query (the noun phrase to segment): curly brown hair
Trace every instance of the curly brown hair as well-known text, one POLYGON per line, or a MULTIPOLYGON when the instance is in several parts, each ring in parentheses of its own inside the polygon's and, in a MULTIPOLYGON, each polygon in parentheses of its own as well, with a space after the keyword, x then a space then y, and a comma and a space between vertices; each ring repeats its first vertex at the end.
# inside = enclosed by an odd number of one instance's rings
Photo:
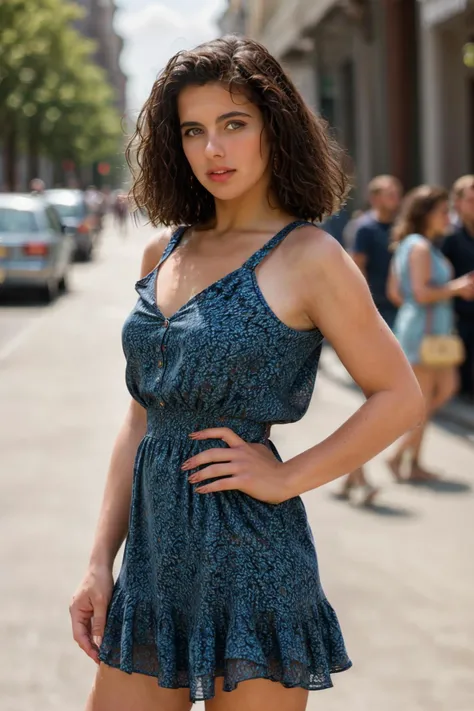
POLYGON ((448 191, 442 187, 426 185, 422 185, 413 189, 406 195, 402 205, 400 213, 394 225, 392 232, 392 239, 395 245, 411 234, 425 234, 427 218, 430 214, 440 203, 448 201, 449 197, 448 191))
POLYGON ((272 174, 269 189, 281 209, 292 215, 311 221, 320 220, 336 211, 343 203, 348 190, 348 180, 341 166, 342 151, 330 135, 322 118, 314 115, 280 65, 263 46, 255 41, 235 36, 227 36, 201 45, 190 51, 179 51, 169 62, 154 84, 150 95, 139 115, 136 130, 127 148, 126 156, 134 177, 132 195, 137 207, 145 209, 153 225, 184 225, 205 224, 215 217, 214 198, 195 177, 183 151, 177 104, 178 94, 187 86, 218 82, 226 83, 230 92, 241 92, 261 110, 271 147, 272 174))

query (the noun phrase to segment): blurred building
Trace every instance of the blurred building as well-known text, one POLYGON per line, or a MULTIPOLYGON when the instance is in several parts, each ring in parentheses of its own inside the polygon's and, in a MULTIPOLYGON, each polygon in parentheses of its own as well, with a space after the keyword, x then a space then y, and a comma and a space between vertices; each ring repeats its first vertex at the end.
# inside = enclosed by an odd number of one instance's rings
POLYGON ((96 42, 95 62, 106 70, 109 81, 116 93, 116 105, 119 112, 124 115, 126 107, 126 77, 120 66, 120 58, 124 43, 123 39, 117 34, 114 25, 114 20, 116 9, 115 0, 75 0, 85 11, 84 17, 77 21, 76 26, 79 31, 96 42))
POLYGON ((474 173, 474 0, 423 0, 420 4, 420 26, 419 43, 420 71, 419 75, 422 125, 421 141, 424 172, 432 182, 447 182, 464 173, 474 173))
POLYGON ((219 27, 223 35, 228 34, 245 34, 247 30, 246 22, 249 5, 249 0, 227 0, 227 6, 224 12, 218 21, 219 27))
POLYGON ((466 61, 466 48, 474 39, 474 0, 248 0, 244 2, 229 2, 226 31, 242 31, 227 28, 234 17, 244 18, 245 32, 263 42, 288 70, 310 105, 325 116, 354 159, 358 175, 358 202, 362 202, 363 187, 374 174, 389 172, 397 175, 408 188, 422 181, 450 184, 458 175, 474 171, 474 68, 471 61, 466 61))

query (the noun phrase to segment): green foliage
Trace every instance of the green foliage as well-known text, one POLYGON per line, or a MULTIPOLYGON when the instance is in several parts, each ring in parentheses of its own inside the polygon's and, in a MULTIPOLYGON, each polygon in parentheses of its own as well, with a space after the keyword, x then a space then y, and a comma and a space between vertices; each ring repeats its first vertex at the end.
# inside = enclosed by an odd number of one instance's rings
POLYGON ((73 27, 73 21, 82 15, 78 6, 63 0, 9 0, 0 4, 0 127, 7 127, 12 121, 24 142, 33 142, 40 152, 54 159, 72 159, 78 164, 86 164, 116 151, 121 133, 120 119, 113 105, 114 96, 102 69, 93 62, 94 43, 80 35, 73 27))

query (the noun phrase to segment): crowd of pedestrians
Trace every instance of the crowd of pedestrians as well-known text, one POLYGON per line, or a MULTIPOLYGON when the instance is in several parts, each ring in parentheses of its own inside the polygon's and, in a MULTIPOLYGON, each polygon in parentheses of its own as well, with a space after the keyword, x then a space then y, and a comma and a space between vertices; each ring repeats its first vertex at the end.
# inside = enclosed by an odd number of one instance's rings
MULTIPOLYGON (((373 178, 368 187, 369 210, 355 214, 342 233, 342 242, 367 280, 377 309, 400 343, 416 375, 426 399, 427 420, 454 395, 474 404, 474 175, 463 176, 455 182, 450 193, 442 187, 423 185, 412 190, 404 198, 401 182, 393 176, 385 175, 373 178)), ((402 438, 394 455, 387 462, 389 469, 397 481, 430 481, 437 478, 436 474, 425 467, 420 458, 426 424, 402 438)), ((366 505, 372 503, 378 490, 369 483, 364 470, 360 468, 346 477, 341 496, 349 500, 356 491, 366 505)), ((331 222, 324 228, 331 232, 331 222)))

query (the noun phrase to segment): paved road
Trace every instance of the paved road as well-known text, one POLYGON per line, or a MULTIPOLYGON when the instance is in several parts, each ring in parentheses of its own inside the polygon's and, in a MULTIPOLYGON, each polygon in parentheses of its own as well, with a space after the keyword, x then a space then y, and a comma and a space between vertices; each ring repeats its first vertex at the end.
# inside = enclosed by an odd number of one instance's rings
MULTIPOLYGON (((15 307, 14 315, 0 304, 0 331, 4 329, 0 359, 0 445, 2 468, 0 499, 0 708, 4 711, 82 711, 94 668, 70 640, 67 606, 86 563, 111 447, 128 400, 123 381, 124 364, 120 342, 121 323, 136 299, 133 285, 147 233, 143 230, 122 241, 107 232, 97 263, 75 267, 72 292, 47 310, 15 307)), ((474 452, 462 431, 431 428, 426 455, 427 463, 445 472, 451 484, 441 491, 399 486, 389 480, 381 457, 369 466, 374 479, 383 486, 378 508, 368 513, 334 499, 335 484, 304 496, 318 548, 323 585, 341 620, 355 668, 334 678, 335 689, 310 695, 309 711, 449 711, 471 711, 474 706, 474 611, 472 603, 474 572, 472 534, 474 452)), ((322 370, 310 411, 300 424, 275 429, 273 438, 285 457, 290 457, 332 432, 360 403, 359 393, 335 380, 322 370)))

